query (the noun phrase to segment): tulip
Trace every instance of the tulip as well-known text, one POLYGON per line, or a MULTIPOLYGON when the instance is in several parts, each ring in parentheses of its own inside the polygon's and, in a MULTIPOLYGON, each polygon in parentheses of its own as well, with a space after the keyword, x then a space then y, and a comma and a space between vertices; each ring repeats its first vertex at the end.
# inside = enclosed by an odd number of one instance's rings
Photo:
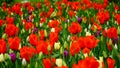
POLYGON ((24 57, 22 60, 22 65, 25 66, 27 65, 27 62, 24 57))
POLYGON ((55 50, 59 50, 60 48, 60 42, 58 42, 54 44, 54 48, 55 50))
POLYGON ((55 32, 55 28, 51 28, 51 32, 55 32))
POLYGON ((33 30, 33 33, 37 33, 38 31, 37 27, 36 29, 35 27, 33 30))
POLYGON ((32 13, 32 11, 29 11, 28 14, 31 15, 32 13))
POLYGON ((68 51, 66 50, 64 50, 64 55, 65 57, 68 56, 68 51))
POLYGON ((97 31, 95 34, 96 37, 100 35, 100 31, 97 31))
POLYGON ((16 59, 16 55, 14 53, 10 53, 12 54, 9 54, 11 58, 12 61, 14 62, 16 59))
POLYGON ((78 17, 78 22, 81 23, 82 22, 82 18, 80 17, 78 17))
POLYGON ((86 32, 86 36, 91 36, 91 33, 90 32, 86 32))
POLYGON ((40 52, 38 58, 38 59, 42 59, 43 53, 44 52, 40 52))
POLYGON ((63 61, 61 60, 63 59, 56 59, 56 64, 58 67, 62 66, 63 61))
POLYGON ((6 53, 4 55, 5 60, 10 59, 11 59, 10 55, 6 53))
POLYGON ((2 54, 0 54, 0 62, 4 62, 5 60, 4 55, 2 54))
POLYGON ((114 43, 118 43, 119 39, 119 37, 114 38, 112 39, 114 43))

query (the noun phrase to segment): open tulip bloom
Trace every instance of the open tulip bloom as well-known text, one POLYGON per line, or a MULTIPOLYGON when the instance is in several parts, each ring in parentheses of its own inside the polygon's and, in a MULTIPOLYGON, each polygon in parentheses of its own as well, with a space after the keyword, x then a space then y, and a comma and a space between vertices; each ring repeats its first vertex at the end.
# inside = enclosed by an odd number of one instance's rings
POLYGON ((119 68, 120 66, 120 13, 120 7, 116 4, 107 0, 103 0, 102 2, 96 2, 92 0, 78 0, 74 1, 64 0, 58 0, 54 1, 50 0, 40 0, 40 2, 22 2, 24 3, 18 2, 14 2, 9 4, 6 2, 2 2, 2 3, 0 7, 0 68, 119 68))

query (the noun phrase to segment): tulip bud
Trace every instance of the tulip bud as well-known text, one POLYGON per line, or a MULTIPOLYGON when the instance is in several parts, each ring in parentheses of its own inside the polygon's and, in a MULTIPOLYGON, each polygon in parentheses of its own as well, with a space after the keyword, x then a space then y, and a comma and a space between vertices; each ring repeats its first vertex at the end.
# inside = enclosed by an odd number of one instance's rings
POLYGON ((40 26, 39 25, 38 21, 37 23, 36 21, 36 27, 40 26))
POLYGON ((10 59, 10 54, 9 56, 6 52, 4 55, 5 60, 10 59))
POLYGON ((109 39, 109 44, 112 45, 112 39, 109 39))
POLYGON ((87 32, 87 28, 86 29, 85 27, 84 32, 87 32))
POLYGON ((54 11, 50 16, 51 18, 56 16, 56 13, 58 12, 54 11))
POLYGON ((72 36, 68 35, 67 40, 68 41, 70 41, 70 37, 72 36))
POLYGON ((103 52, 103 57, 106 58, 107 58, 107 54, 104 50, 103 52))
POLYGON ((38 33, 38 29, 36 28, 34 28, 33 31, 33 33, 38 33))
POLYGON ((60 48, 60 42, 55 42, 54 47, 55 50, 59 50, 60 48))
POLYGON ((60 54, 63 54, 64 51, 62 46, 60 49, 60 54))
POLYGON ((43 24, 43 23, 38 24, 40 25, 41 28, 43 24))
POLYGON ((86 32, 86 36, 91 36, 91 33, 90 32, 86 32))
POLYGON ((40 52, 38 58, 38 59, 42 59, 43 54, 44 53, 40 52))
POLYGON ((35 63, 35 68, 38 68, 38 62, 35 63))
POLYGON ((26 39, 26 41, 29 41, 29 35, 26 39))
POLYGON ((118 49, 117 44, 115 44, 114 47, 116 50, 118 49))
POLYGON ((21 47, 21 44, 20 42, 18 50, 19 49, 20 51, 21 47))
POLYGON ((58 59, 56 59, 56 65, 59 67, 63 66, 67 66, 65 62, 66 61, 64 61, 60 58, 58 59))
POLYGON ((88 54, 86 53, 85 52, 84 57, 88 57, 88 54))
POLYGON ((103 36, 101 36, 101 40, 103 43, 103 36))
POLYGON ((91 24, 89 24, 88 28, 90 29, 91 28, 91 24))
POLYGON ((63 63, 62 60, 63 59, 56 59, 56 64, 59 68, 60 67, 64 64, 61 63, 63 63))
POLYGON ((19 27, 19 23, 17 23, 16 26, 19 27))
POLYGON ((25 29, 23 28, 22 27, 21 34, 25 33, 25 29))
POLYGON ((117 32, 120 36, 120 26, 118 26, 117 32))
POLYGON ((28 31, 29 35, 32 31, 30 28, 28 31))
POLYGON ((55 32, 55 28, 51 28, 51 32, 55 32))
POLYGON ((10 55, 12 61, 15 62, 16 58, 16 55, 13 53, 8 54, 10 55))
POLYGON ((4 55, 2 54, 0 54, 0 62, 4 62, 5 60, 4 55))
POLYGON ((51 46, 49 44, 47 48, 48 50, 49 52, 51 50, 51 46))
POLYGON ((99 57, 99 61, 98 59, 99 64, 99 68, 102 68, 103 67, 102 62, 103 64, 103 57, 99 57))
POLYGON ((32 22, 34 22, 34 19, 32 19, 32 22))
POLYGON ((24 57, 22 60, 22 65, 25 66, 27 65, 27 62, 24 57))
POLYGON ((67 24, 66 22, 64 27, 67 28, 67 24))
POLYGON ((64 56, 67 57, 68 55, 68 51, 66 50, 64 50, 64 56))
POLYGON ((67 48, 68 45, 66 41, 64 43, 64 48, 67 48))
POLYGON ((82 18, 80 17, 78 17, 78 22, 81 23, 82 22, 82 18))
POLYGON ((13 50, 11 49, 9 49, 9 53, 13 53, 13 50))
POLYGON ((4 39, 8 38, 6 36, 6 34, 5 32, 2 36, 3 40, 4 39))
POLYGON ((48 33, 47 35, 47 30, 45 30, 44 33, 45 33, 45 37, 47 37, 48 33))

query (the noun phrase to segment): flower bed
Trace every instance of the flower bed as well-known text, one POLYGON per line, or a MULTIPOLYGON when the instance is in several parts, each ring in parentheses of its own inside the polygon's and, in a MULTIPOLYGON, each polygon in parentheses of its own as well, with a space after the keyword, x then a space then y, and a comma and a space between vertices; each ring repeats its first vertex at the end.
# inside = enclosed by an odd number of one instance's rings
POLYGON ((4 2, 0 8, 0 67, 3 68, 13 68, 11 67, 18 68, 119 68, 120 60, 120 39, 119 41, 120 35, 120 9, 118 5, 116 4, 107 0, 104 0, 103 3, 99 3, 88 0, 72 1, 63 0, 59 1, 52 1, 45 0, 44 2, 32 3, 29 2, 25 3, 20 3, 8 4, 4 2))

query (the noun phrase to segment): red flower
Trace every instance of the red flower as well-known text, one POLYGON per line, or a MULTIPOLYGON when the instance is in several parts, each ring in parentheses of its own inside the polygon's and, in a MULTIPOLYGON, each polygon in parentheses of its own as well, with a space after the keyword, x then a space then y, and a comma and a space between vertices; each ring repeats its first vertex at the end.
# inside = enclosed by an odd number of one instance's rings
POLYGON ((40 16, 43 17, 46 15, 46 12, 40 12, 40 16))
POLYGON ((72 34, 74 34, 78 33, 82 31, 82 29, 79 23, 73 22, 72 22, 71 26, 68 27, 68 31, 72 34))
POLYGON ((114 10, 119 10, 119 6, 118 5, 114 3, 114 10))
POLYGON ((19 3, 12 6, 12 11, 16 13, 16 14, 20 14, 19 13, 21 10, 21 5, 19 3))
POLYGON ((73 11, 71 10, 68 12, 70 17, 72 17, 76 15, 77 14, 73 11))
POLYGON ((59 22, 57 20, 53 20, 49 22, 48 25, 49 27, 54 28, 59 26, 59 22))
POLYGON ((79 61, 78 64, 73 64, 73 67, 71 68, 98 68, 99 66, 99 62, 93 57, 88 57, 84 59, 79 61))
POLYGON ((18 50, 20 42, 20 38, 16 37, 12 38, 8 38, 8 44, 9 44, 11 49, 14 50, 18 50))
POLYGON ((98 3, 93 3, 94 5, 93 4, 94 9, 99 10, 101 10, 103 8, 102 4, 98 3))
POLYGON ((70 47, 70 53, 73 57, 77 52, 78 54, 81 48, 79 44, 79 42, 75 41, 74 43, 73 41, 70 47))
POLYGON ((107 46, 109 51, 113 50, 112 49, 112 47, 108 41, 107 46))
POLYGON ((93 31, 97 29, 98 31, 102 30, 102 26, 96 23, 93 23, 92 28, 91 26, 91 30, 93 30, 93 31))
POLYGON ((26 23, 25 24, 25 29, 28 30, 33 27, 34 27, 34 24, 30 22, 26 23))
POLYGON ((50 39, 50 43, 52 47, 54 43, 58 41, 58 33, 54 32, 51 32, 49 37, 50 39))
POLYGON ((108 0, 104 0, 103 7, 106 8, 108 4, 109 1, 108 0))
POLYGON ((90 49, 86 48, 85 48, 81 51, 84 53, 90 54, 88 53, 90 53, 90 49))
POLYGON ((118 36, 117 29, 114 27, 109 28, 106 32, 106 33, 109 38, 117 38, 118 36))
POLYGON ((30 5, 27 7, 28 12, 29 11, 33 11, 34 9, 34 7, 30 5))
POLYGON ((84 39, 83 43, 83 47, 86 48, 87 48, 91 49, 96 47, 98 42, 100 41, 97 39, 96 40, 94 36, 87 36, 85 37, 84 37, 83 41, 84 39))
POLYGON ((55 32, 58 33, 62 30, 62 29, 61 25, 60 27, 55 27, 55 32))
POLYGON ((8 24, 14 24, 14 18, 12 17, 6 17, 6 20, 8 24))
POLYGON ((30 34, 29 38, 30 44, 33 44, 31 45, 36 46, 38 42, 38 36, 35 34, 30 34))
POLYGON ((52 65, 50 59, 46 58, 47 59, 43 59, 43 62, 44 68, 52 68, 52 65))
POLYGON ((78 10, 80 7, 80 3, 78 2, 72 2, 71 8, 74 10, 78 10))
POLYGON ((37 9, 39 9, 41 7, 41 3, 40 2, 36 4, 37 9))
POLYGON ((8 24, 5 29, 5 31, 8 36, 12 36, 18 34, 19 28, 17 27, 13 24, 8 24))
POLYGON ((115 60, 111 58, 107 58, 107 60, 108 68, 114 68, 115 62, 115 60))
POLYGON ((32 47, 30 47, 24 46, 24 47, 20 49, 20 55, 22 59, 25 58, 29 63, 30 61, 30 59, 36 54, 36 50, 32 47))
POLYGON ((0 39, 0 54, 3 53, 5 53, 7 50, 6 43, 4 39, 0 39))
POLYGON ((46 18, 44 17, 43 16, 40 20, 40 23, 42 23, 46 22, 46 18))
POLYGON ((50 16, 54 10, 54 8, 50 8, 47 14, 47 17, 51 17, 50 16))
POLYGON ((63 3, 67 3, 69 1, 67 0, 62 0, 63 3))
POLYGON ((0 19, 0 27, 3 25, 3 21, 4 20, 0 19))
POLYGON ((115 16, 115 20, 116 19, 118 24, 120 25, 120 14, 116 14, 115 16))
POLYGON ((105 11, 101 11, 97 13, 97 19, 101 22, 99 23, 103 24, 107 21, 109 20, 110 16, 109 12, 108 11, 104 12, 105 11))
POLYGON ((36 47, 37 53, 43 52, 44 54, 48 54, 48 43, 44 41, 40 40, 42 41, 39 41, 36 47))
POLYGON ((41 30, 40 33, 40 40, 44 40, 44 30, 41 30))

